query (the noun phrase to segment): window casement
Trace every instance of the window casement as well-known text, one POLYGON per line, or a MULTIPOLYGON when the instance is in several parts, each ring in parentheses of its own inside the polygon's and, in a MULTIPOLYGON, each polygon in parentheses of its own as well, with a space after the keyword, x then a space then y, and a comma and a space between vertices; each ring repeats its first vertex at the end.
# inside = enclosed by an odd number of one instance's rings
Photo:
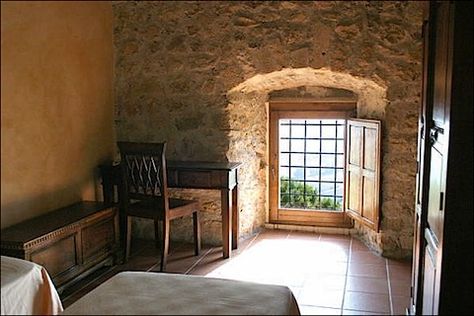
POLYGON ((269 188, 270 223, 299 224, 335 227, 352 227, 352 218, 378 231, 378 202, 380 163, 380 122, 368 120, 352 119, 355 113, 356 103, 352 101, 271 100, 269 104, 270 120, 270 165, 269 188))

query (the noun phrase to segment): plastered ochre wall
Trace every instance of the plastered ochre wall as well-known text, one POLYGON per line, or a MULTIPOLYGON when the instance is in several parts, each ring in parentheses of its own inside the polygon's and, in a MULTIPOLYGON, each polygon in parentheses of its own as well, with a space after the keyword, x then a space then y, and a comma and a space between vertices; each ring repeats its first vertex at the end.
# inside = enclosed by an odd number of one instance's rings
POLYGON ((1 2, 1 228, 83 199, 93 200, 99 197, 96 183, 98 163, 112 157, 114 151, 113 100, 113 57, 112 8, 110 2, 1 2))

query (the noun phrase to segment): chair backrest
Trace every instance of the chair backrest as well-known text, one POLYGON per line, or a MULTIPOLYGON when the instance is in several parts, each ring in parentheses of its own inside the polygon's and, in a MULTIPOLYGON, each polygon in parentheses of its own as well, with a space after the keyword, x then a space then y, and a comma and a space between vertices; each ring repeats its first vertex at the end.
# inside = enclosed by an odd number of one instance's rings
POLYGON ((147 143, 125 142, 118 142, 118 146, 120 150, 121 158, 122 183, 124 184, 124 194, 128 204, 130 199, 140 200, 147 199, 155 199, 163 203, 163 209, 168 210, 167 180, 165 150, 166 152, 166 143, 147 143))

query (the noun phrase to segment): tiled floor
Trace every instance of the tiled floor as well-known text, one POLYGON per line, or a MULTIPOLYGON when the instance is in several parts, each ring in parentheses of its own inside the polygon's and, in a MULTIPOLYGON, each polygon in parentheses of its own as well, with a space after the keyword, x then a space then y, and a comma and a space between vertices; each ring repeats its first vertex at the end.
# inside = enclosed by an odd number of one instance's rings
MULTIPOLYGON (((373 315, 388 314, 397 315, 404 314, 409 301, 410 281, 410 263, 381 258, 370 251, 358 240, 349 236, 335 235, 324 235, 291 231, 275 230, 267 230, 241 243, 238 250, 232 252, 232 259, 222 260, 222 247, 203 247, 200 257, 193 256, 193 244, 175 244, 171 246, 171 252, 167 269, 168 273, 181 273, 213 277, 226 278, 289 286, 297 299, 302 314, 343 315, 373 315)), ((159 252, 152 241, 138 241, 132 247, 132 256, 127 264, 115 267, 98 278, 87 284, 87 279, 74 289, 75 293, 62 301, 66 307, 105 280, 120 271, 128 270, 143 271, 159 271, 159 252)))

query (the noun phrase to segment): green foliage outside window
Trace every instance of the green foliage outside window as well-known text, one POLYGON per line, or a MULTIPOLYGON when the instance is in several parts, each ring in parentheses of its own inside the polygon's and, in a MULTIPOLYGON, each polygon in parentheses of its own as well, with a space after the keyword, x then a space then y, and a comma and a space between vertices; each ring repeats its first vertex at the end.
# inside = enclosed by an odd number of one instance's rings
POLYGON ((341 210, 341 203, 331 198, 326 197, 320 198, 317 189, 310 185, 298 181, 290 180, 286 177, 281 177, 280 186, 280 199, 281 207, 292 208, 314 209, 337 210, 341 210))

